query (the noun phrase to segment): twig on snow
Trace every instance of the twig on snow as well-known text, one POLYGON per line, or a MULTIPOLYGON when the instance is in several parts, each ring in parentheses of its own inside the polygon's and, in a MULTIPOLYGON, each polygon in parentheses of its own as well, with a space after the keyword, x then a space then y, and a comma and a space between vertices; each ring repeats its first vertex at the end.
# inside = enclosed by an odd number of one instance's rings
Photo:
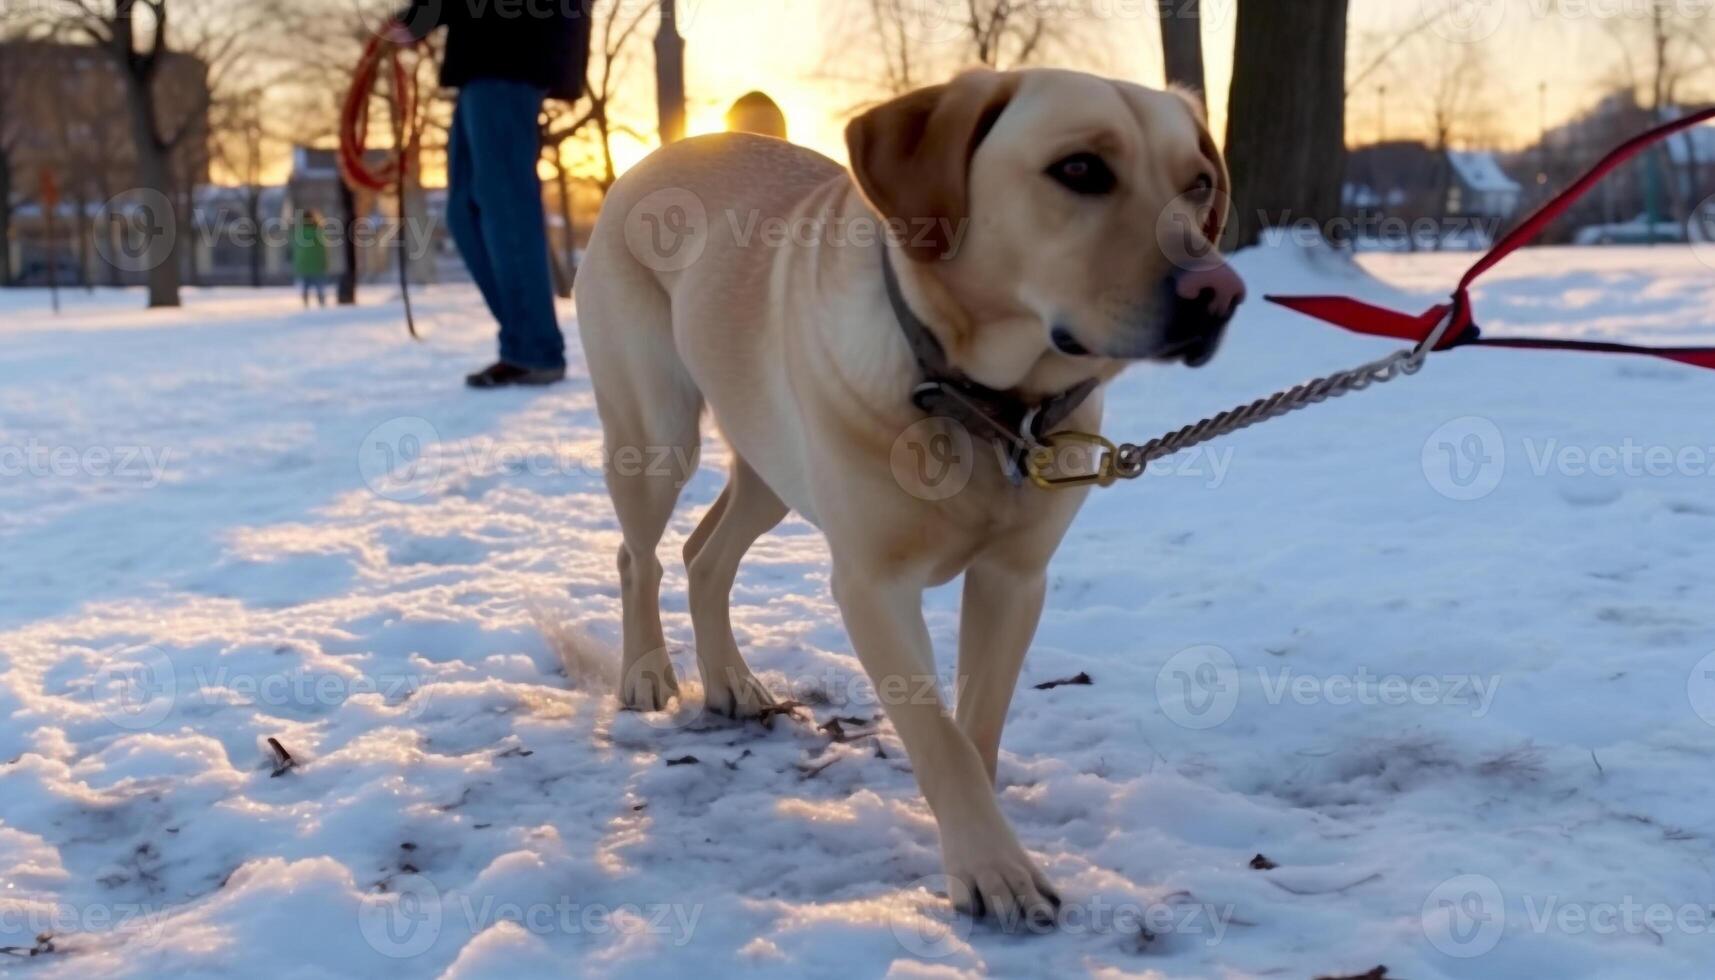
POLYGON ((1048 681, 1033 686, 1035 690, 1045 691, 1064 686, 1093 686, 1093 680, 1087 672, 1081 672, 1073 677, 1048 681))
POLYGON ((277 778, 296 767, 296 761, 278 739, 274 737, 268 737, 266 741, 275 754, 275 767, 271 774, 271 778, 277 778))

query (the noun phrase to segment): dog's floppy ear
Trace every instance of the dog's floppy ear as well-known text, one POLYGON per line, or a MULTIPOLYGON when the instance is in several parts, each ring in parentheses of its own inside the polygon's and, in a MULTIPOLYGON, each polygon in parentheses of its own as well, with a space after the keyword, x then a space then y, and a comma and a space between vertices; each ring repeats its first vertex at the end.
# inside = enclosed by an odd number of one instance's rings
POLYGON ((1016 75, 979 70, 962 74, 949 83, 916 91, 866 112, 851 122, 845 133, 854 175, 866 199, 884 219, 902 224, 907 254, 918 262, 946 258, 969 215, 967 177, 976 150, 1016 92, 1019 82, 1016 75))
POLYGON ((1230 173, 1224 156, 1216 144, 1208 125, 1206 110, 1202 102, 1192 91, 1176 86, 1170 86, 1168 91, 1182 100, 1190 113, 1198 131, 1200 151, 1214 166, 1215 190, 1211 207, 1202 229, 1209 246, 1218 249, 1229 220, 1232 201, 1230 173))

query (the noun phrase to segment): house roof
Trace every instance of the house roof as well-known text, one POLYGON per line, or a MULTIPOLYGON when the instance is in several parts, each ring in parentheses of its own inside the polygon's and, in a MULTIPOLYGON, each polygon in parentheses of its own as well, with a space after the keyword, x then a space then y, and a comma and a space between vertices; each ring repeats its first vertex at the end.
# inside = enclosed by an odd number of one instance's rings
POLYGON ((1715 163, 1715 123, 1694 128, 1667 140, 1667 147, 1673 164, 1677 166, 1687 166, 1694 161, 1699 164, 1715 163))
POLYGON ((1521 185, 1506 175, 1494 154, 1486 152, 1450 151, 1447 157, 1463 183, 1474 192, 1485 193, 1522 193, 1521 185))

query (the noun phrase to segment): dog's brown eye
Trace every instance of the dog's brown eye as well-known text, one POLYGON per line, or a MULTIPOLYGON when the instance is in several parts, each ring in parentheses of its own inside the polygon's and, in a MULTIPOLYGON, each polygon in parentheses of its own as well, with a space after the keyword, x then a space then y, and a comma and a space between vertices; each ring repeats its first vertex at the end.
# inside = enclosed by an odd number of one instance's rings
POLYGON ((1110 193, 1117 187, 1117 178, 1102 158, 1092 153, 1084 152, 1071 155, 1051 165, 1046 174, 1072 192, 1087 196, 1098 196, 1110 193))

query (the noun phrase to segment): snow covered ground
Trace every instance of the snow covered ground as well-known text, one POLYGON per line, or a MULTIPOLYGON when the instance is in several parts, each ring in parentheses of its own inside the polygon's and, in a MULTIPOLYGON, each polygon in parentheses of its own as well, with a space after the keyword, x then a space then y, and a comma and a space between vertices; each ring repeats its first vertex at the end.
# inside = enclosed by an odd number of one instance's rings
MULTIPOLYGON (((470 290, 444 286, 421 296, 429 342, 413 347, 382 289, 357 311, 302 312, 286 292, 192 291, 180 315, 141 312, 137 295, 74 296, 56 320, 39 293, 0 293, 0 948, 0 976, 926 976, 1303 977, 1387 971, 1387 977, 1707 977, 1715 951, 1715 375, 1650 360, 1502 351, 1442 354, 1419 377, 1238 436, 1093 499, 1054 566, 1051 600, 1002 748, 1002 805, 1069 903, 1051 935, 1018 935, 952 918, 938 894, 936 833, 895 739, 877 713, 827 593, 826 550, 796 519, 758 543, 737 585, 733 620, 752 663, 775 690, 810 704, 813 720, 766 730, 705 724, 691 705, 658 717, 617 713, 608 692, 618 614, 613 526, 587 384, 479 396, 458 384, 491 350, 491 330, 470 290), (1034 689, 1085 672, 1092 683, 1034 689)), ((1715 341, 1715 270, 1690 249, 1529 251, 1488 279, 1477 302, 1489 329, 1685 343, 1715 341)), ((1135 371, 1112 394, 1109 434, 1138 439, 1389 348, 1254 304, 1211 369, 1135 371)), ((1372 256, 1360 270, 1292 251, 1243 255, 1254 291, 1347 292, 1417 310, 1441 296, 1469 256, 1372 256)), ((671 557, 722 483, 714 441, 662 551, 671 557)), ((688 644, 682 569, 671 559, 664 594, 669 636, 688 644)), ((949 671, 958 593, 933 594, 930 623, 949 671)))

